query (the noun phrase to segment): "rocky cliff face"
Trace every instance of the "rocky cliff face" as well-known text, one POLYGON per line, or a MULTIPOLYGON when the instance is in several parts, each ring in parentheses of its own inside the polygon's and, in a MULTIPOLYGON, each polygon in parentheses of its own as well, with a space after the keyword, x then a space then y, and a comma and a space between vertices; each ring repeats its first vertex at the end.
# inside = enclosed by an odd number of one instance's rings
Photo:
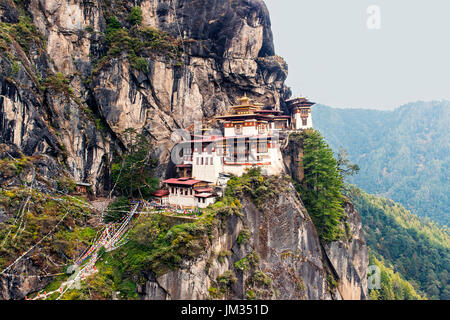
MULTIPOLYGON (((132 1, 30 0, 22 1, 0 0, 0 128, 1 158, 32 156, 41 182, 34 186, 45 192, 51 186, 46 181, 69 173, 75 180, 91 182, 97 195, 110 189, 110 165, 114 160, 114 153, 123 151, 123 131, 130 127, 148 136, 154 146, 154 155, 159 159, 158 174, 163 177, 168 173, 170 151, 178 139, 171 134, 177 129, 189 128, 195 121, 204 121, 223 112, 245 93, 259 102, 281 108, 291 92, 284 84, 287 75, 287 64, 274 53, 269 15, 263 0, 143 0, 132 1), (141 29, 132 26, 127 18, 133 6, 140 6, 144 12, 141 29), (119 39, 108 37, 108 26, 115 16, 125 30, 119 39), (148 34, 152 35, 151 45, 136 50, 133 40, 148 34), (170 46, 170 53, 164 45, 170 46)), ((248 198, 242 198, 242 216, 231 216, 214 229, 214 233, 205 244, 205 252, 194 261, 185 261, 180 269, 157 277, 151 273, 146 275, 146 282, 138 288, 143 299, 259 298, 264 299, 363 299, 367 297, 366 279, 367 253, 358 215, 349 204, 346 209, 352 236, 345 240, 322 246, 310 218, 292 185, 287 181, 276 197, 257 206, 248 198), (225 282, 228 289, 223 293, 220 288, 225 282)), ((18 277, 14 280, 0 280, 0 296, 5 299, 22 297, 47 285, 18 277)), ((1 176, 2 187, 16 186, 31 179, 1 176)), ((302 173, 296 166, 298 153, 287 166, 294 178, 300 178, 302 173)), ((39 273, 34 265, 19 264, 16 271, 26 270, 29 275, 39 273)))
POLYGON ((335 274, 339 280, 338 285, 339 292, 344 300, 350 300, 369 299, 368 293, 367 274, 367 267, 369 263, 368 249, 364 235, 361 220, 358 213, 352 204, 347 202, 344 207, 345 211, 345 223, 344 228, 348 229, 346 239, 324 244, 325 255, 331 264, 335 274))
POLYGON ((91 182, 99 193, 108 186, 108 168, 115 150, 122 150, 121 135, 125 129, 132 128, 149 136, 155 147, 154 155, 160 159, 159 175, 165 175, 171 148, 175 142, 172 134, 173 130, 186 128, 198 121, 221 113, 239 97, 245 93, 263 103, 279 107, 290 93, 283 83, 287 76, 287 66, 274 52, 268 12, 262 0, 229 1, 221 0, 126 1, 30 0, 21 2, 22 7, 9 0, 2 0, 2 46, 5 50, 0 59, 0 121, 1 143, 16 145, 25 155, 48 154, 64 163, 76 180, 91 182), (143 13, 142 28, 151 27, 167 32, 179 46, 177 57, 155 50, 143 50, 139 54, 145 61, 147 67, 141 70, 130 63, 129 52, 122 41, 114 55, 109 54, 110 44, 105 37, 108 19, 115 15, 127 31, 133 29, 126 17, 133 6, 141 6, 143 13), (25 27, 27 34, 19 34, 25 27))
MULTIPOLYGON (((345 215, 342 221, 342 229, 345 230, 346 238, 329 243, 323 243, 324 256, 330 266, 333 276, 339 279, 337 287, 342 298, 346 300, 363 299, 368 299, 367 282, 368 251, 360 218, 358 213, 350 202, 344 202, 344 209, 345 215)), ((283 158, 286 170, 295 181, 302 181, 304 177, 303 159, 304 153, 304 140, 301 135, 291 135, 282 150, 283 158)))
POLYGON ((265 201, 257 206, 248 198, 242 198, 242 216, 232 216, 216 227, 205 248, 205 253, 193 261, 185 261, 179 270, 169 272, 159 277, 148 276, 146 284, 139 287, 139 292, 144 299, 238 299, 297 299, 304 300, 319 299, 323 300, 338 299, 367 299, 367 288, 366 271, 368 263, 368 255, 358 215, 350 205, 345 208, 348 222, 354 235, 348 239, 330 243, 322 246, 313 223, 293 186, 289 181, 281 178, 277 184, 280 189, 276 196, 265 201), (248 240, 242 241, 243 233, 248 234, 248 240), (224 291, 224 283, 228 285, 224 291))

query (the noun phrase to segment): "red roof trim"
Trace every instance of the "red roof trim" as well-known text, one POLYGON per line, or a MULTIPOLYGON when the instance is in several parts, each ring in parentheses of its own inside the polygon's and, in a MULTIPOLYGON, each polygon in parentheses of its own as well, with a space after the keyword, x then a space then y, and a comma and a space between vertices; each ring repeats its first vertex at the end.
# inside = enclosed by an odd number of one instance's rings
POLYGON ((169 179, 162 182, 167 184, 182 185, 187 185, 192 186, 198 183, 204 182, 200 180, 196 180, 192 179, 190 180, 186 180, 184 181, 179 179, 173 178, 171 179, 169 179))
POLYGON ((188 168, 192 167, 192 164, 179 164, 181 165, 176 165, 177 168, 188 168))
POLYGON ((162 197, 167 196, 169 195, 169 191, 167 190, 158 190, 154 192, 153 195, 153 196, 158 197, 162 197))

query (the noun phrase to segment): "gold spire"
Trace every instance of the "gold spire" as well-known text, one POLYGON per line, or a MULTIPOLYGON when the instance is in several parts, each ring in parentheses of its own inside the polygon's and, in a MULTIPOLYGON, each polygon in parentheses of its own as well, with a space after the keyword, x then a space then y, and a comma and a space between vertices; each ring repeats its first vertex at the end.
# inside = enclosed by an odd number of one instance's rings
POLYGON ((251 101, 253 100, 249 98, 248 98, 245 92, 244 95, 244 96, 237 100, 239 101, 241 106, 249 106, 251 101))

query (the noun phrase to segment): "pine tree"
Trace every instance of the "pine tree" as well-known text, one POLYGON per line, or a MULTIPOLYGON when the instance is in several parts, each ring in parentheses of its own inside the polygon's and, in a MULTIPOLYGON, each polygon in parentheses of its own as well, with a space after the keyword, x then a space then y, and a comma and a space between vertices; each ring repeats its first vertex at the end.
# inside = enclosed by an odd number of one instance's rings
POLYGON ((301 184, 300 189, 301 196, 316 227, 322 239, 326 241, 332 241, 338 239, 343 233, 341 219, 343 215, 343 198, 341 191, 343 184, 343 178, 339 171, 338 164, 331 149, 326 143, 318 131, 312 130, 305 131, 303 166, 304 168, 304 178, 301 184))

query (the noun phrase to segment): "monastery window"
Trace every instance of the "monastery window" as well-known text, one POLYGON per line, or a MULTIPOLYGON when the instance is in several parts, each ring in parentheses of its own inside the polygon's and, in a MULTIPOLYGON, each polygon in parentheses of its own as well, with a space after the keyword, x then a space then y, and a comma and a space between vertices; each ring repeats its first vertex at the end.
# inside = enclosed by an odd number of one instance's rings
POLYGON ((242 134, 242 125, 240 124, 236 124, 235 127, 235 134, 239 135, 242 134))
POLYGON ((171 194, 175 194, 173 193, 175 192, 173 186, 171 189, 171 194))
POLYGON ((188 193, 188 189, 185 190, 185 194, 187 197, 188 193))
POLYGON ((257 149, 257 153, 267 153, 268 151, 268 146, 266 142, 259 142, 258 145, 257 149))
POLYGON ((259 133, 262 133, 266 131, 266 125, 264 124, 260 124, 259 123, 258 128, 259 133))
POLYGON ((208 158, 205 158, 205 165, 208 165, 208 158))
POLYGON ((302 125, 305 126, 307 125, 307 118, 302 118, 302 125))
POLYGON ((212 158, 214 157, 210 158, 210 165, 213 165, 214 164, 213 161, 214 158, 212 158))
POLYGON ((200 165, 204 165, 204 159, 205 158, 201 157, 200 165))

